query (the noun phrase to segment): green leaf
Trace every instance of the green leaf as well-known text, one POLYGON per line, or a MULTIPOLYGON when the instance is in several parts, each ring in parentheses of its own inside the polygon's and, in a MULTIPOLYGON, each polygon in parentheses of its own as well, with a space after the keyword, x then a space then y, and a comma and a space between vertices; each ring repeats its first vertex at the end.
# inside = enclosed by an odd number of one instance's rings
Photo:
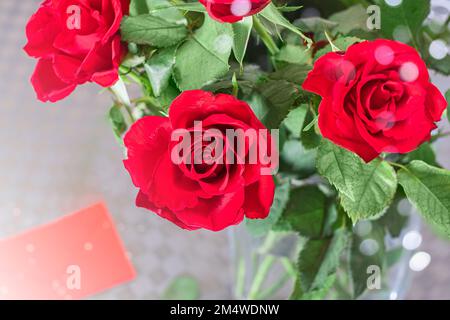
MULTIPOLYGON (((332 288, 335 283, 336 279, 336 274, 330 274, 326 279, 321 287, 302 294, 298 299, 305 300, 324 300, 329 292, 332 288)), ((298 294, 294 292, 293 296, 290 298, 293 299, 298 294)))
MULTIPOLYGON (((409 216, 403 215, 399 212, 399 206, 401 202, 406 199, 403 193, 398 192, 394 201, 387 211, 378 221, 382 225, 384 226, 390 235, 394 238, 398 238, 409 220, 409 216)), ((401 190, 401 188, 398 189, 401 190)))
POLYGON ((424 21, 430 13, 430 0, 424 0, 419 1, 415 0, 404 0, 397 6, 391 6, 387 4, 385 0, 375 0, 375 3, 381 7, 381 32, 385 37, 393 39, 396 28, 401 27, 408 31, 410 39, 413 39, 413 44, 417 40, 415 40, 424 21))
POLYGON ((282 215, 277 224, 276 229, 279 230, 285 230, 299 232, 301 236, 317 238, 322 235, 324 220, 325 220, 326 198, 324 194, 315 186, 306 186, 290 190, 290 198, 282 215))
POLYGON ((206 13, 207 11, 206 9, 201 3, 197 2, 191 2, 187 3, 173 4, 172 6, 177 8, 178 9, 182 10, 195 12, 206 13))
POLYGON ((305 125, 302 129, 301 137, 301 141, 304 148, 308 150, 317 148, 320 144, 322 138, 320 134, 318 134, 317 123, 318 117, 310 110, 308 110, 305 121, 305 125))
POLYGON ((309 95, 300 88, 310 68, 302 65, 297 65, 291 64, 273 73, 269 74, 269 79, 256 86, 255 93, 264 99, 257 98, 263 103, 259 103, 258 111, 260 115, 259 118, 268 128, 279 128, 283 120, 286 118, 293 107, 307 101, 309 95))
POLYGON ((187 3, 173 4, 166 0, 131 0, 130 7, 130 16, 135 16, 143 14, 151 13, 159 16, 165 18, 169 17, 175 14, 174 11, 178 11, 177 15, 182 15, 178 10, 192 11, 197 12, 206 12, 205 7, 198 2, 191 3, 187 3))
POLYGON ((341 193, 354 200, 355 198, 352 187, 354 172, 354 165, 360 163, 360 160, 357 155, 344 149, 339 147, 327 139, 323 139, 318 150, 317 163, 317 167, 319 174, 325 177, 341 193))
POLYGON ((233 46, 233 52, 236 59, 242 67, 250 36, 253 24, 253 21, 251 17, 247 17, 233 24, 232 25, 234 35, 233 46))
POLYGON ((355 164, 352 182, 352 192, 354 196, 354 200, 342 194, 341 203, 353 222, 363 219, 375 218, 378 215, 382 214, 385 210, 392 202, 396 192, 398 182, 395 170, 386 162, 380 159, 376 159, 366 165, 362 160, 359 164, 355 164))
POLYGON ((162 91, 160 96, 158 100, 160 104, 166 111, 168 110, 170 105, 175 98, 180 94, 180 92, 176 86, 172 81, 170 81, 168 86, 162 91))
POLYGON ((347 214, 339 203, 335 201, 332 202, 328 201, 328 205, 326 219, 324 226, 324 234, 329 235, 333 234, 337 230, 343 227, 350 227, 351 223, 350 219, 347 214))
POLYGON ((167 0, 132 0, 130 4, 130 16, 136 16, 146 14, 150 14, 161 18, 167 21, 172 22, 179 24, 188 24, 185 18, 180 11, 167 0))
POLYGON ((285 144, 289 137, 288 136, 289 133, 288 130, 284 124, 282 123, 279 129, 278 140, 278 150, 283 150, 285 144))
POLYGON ((299 28, 293 25, 284 17, 273 3, 270 3, 265 9, 261 11, 258 15, 263 17, 267 20, 275 24, 283 27, 295 33, 301 37, 305 40, 310 44, 312 44, 312 41, 303 34, 299 29, 299 28))
POLYGON ((265 98, 267 108, 267 112, 261 120, 269 129, 279 128, 281 123, 292 109, 293 105, 300 93, 297 87, 292 83, 285 80, 270 80, 260 84, 257 88, 258 92, 265 98))
MULTIPOLYGON (((318 17, 310 17, 306 18, 303 18, 298 20, 293 23, 306 32, 313 33, 315 36, 315 41, 319 40, 317 39, 318 35, 323 36, 324 31, 329 30, 333 30, 336 26, 337 28, 337 23, 318 17)), ((298 40, 295 42, 298 43, 298 40)))
POLYGON ((287 64, 278 70, 270 74, 269 73, 269 78, 273 80, 284 80, 292 83, 296 85, 300 88, 306 78, 308 74, 311 70, 311 66, 306 65, 292 64, 287 64))
POLYGON ((359 30, 357 29, 368 31, 367 25, 367 21, 368 17, 366 8, 360 4, 352 6, 347 9, 343 11, 338 12, 330 16, 329 19, 331 21, 337 23, 337 26, 333 30, 341 33, 345 35, 349 33, 354 30, 359 30))
MULTIPOLYGON (((355 233, 352 238, 352 243, 350 259, 350 267, 353 286, 353 297, 356 298, 363 294, 366 291, 368 279, 372 273, 370 272, 369 266, 377 266, 382 274, 385 267, 385 233, 384 228, 373 222, 369 221, 364 221, 359 223, 370 224, 370 232, 362 237, 355 233)), ((354 228, 358 228, 357 224, 354 228)))
POLYGON ((403 188, 408 198, 421 213, 428 222, 446 235, 450 237, 450 171, 433 167, 421 161, 412 161, 406 168, 399 170, 399 181, 403 188))
POLYGON ((294 299, 300 299, 309 292, 317 290, 326 287, 328 283, 330 275, 335 273, 342 253, 346 247, 349 239, 348 233, 345 229, 340 229, 335 232, 334 236, 324 239, 308 240, 300 253, 298 261, 298 277, 292 297, 294 299))
MULTIPOLYGON (((341 50, 346 51, 350 46, 354 44, 363 41, 359 38, 355 37, 340 37, 334 40, 333 39, 333 44, 341 50)), ((326 54, 332 52, 332 47, 329 43, 328 45, 321 49, 317 51, 317 52, 314 57, 314 61, 326 54)))
POLYGON ((120 106, 116 105, 112 106, 108 113, 108 118, 110 122, 115 136, 118 141, 122 141, 122 135, 124 134, 127 129, 127 125, 124 117, 120 109, 120 106))
POLYGON ((294 137, 298 138, 300 137, 305 120, 308 109, 308 105, 307 104, 303 104, 298 107, 290 111, 288 115, 286 117, 283 122, 287 129, 291 132, 294 137))
POLYGON ((304 6, 290 6, 285 5, 277 7, 277 11, 278 10, 281 12, 294 12, 299 10, 304 6))
POLYGON ((131 0, 129 10, 130 16, 135 16, 149 13, 148 1, 149 2, 151 1, 149 0, 131 0))
POLYGON ((397 177, 395 171, 387 162, 377 159, 368 164, 351 152, 339 147, 328 141, 323 141, 319 149, 317 167, 319 173, 327 178, 339 191, 341 195, 341 204, 354 223, 361 219, 365 219, 372 218, 381 213, 388 207, 394 198, 397 187, 397 177))
POLYGON ((300 141, 293 139, 285 142, 284 146, 280 155, 281 160, 280 167, 281 171, 288 173, 293 173, 299 178, 305 178, 310 176, 315 173, 315 164, 317 152, 315 149, 309 150, 305 149, 300 141))
POLYGON ((123 17, 121 25, 122 40, 128 42, 133 42, 137 44, 150 45, 157 47, 168 47, 176 44, 186 38, 187 34, 187 28, 182 24, 177 24, 149 14, 146 14, 133 17, 123 17))
MULTIPOLYGON (((434 57, 429 57, 427 61, 427 66, 432 69, 433 69, 438 72, 445 75, 450 75, 450 55, 448 55, 443 59, 439 60, 432 58, 434 57)), ((425 45, 424 45, 424 47, 429 47, 425 45)))
POLYGON ((174 77, 180 89, 185 90, 198 89, 205 85, 218 79, 222 76, 226 74, 229 69, 229 64, 228 62, 233 42, 233 32, 230 24, 224 24, 217 22, 206 16, 203 26, 197 30, 188 40, 179 47, 176 53, 176 57, 174 69, 174 77))
POLYGON ((282 47, 281 47, 280 51, 276 54, 275 58, 276 60, 293 64, 309 64, 312 59, 311 51, 307 50, 303 47, 298 46, 290 44, 288 44, 282 47))
POLYGON ((257 93, 253 93, 250 97, 245 98, 246 103, 247 102, 258 119, 262 121, 266 116, 268 112, 268 108, 269 108, 264 98, 261 94, 257 93))
POLYGON ((407 163, 408 163, 414 160, 420 160, 425 162, 430 165, 435 166, 439 166, 436 161, 436 155, 431 144, 428 142, 424 142, 419 148, 414 151, 411 152, 404 157, 403 161, 407 163))
POLYGON ((267 234, 277 222, 285 208, 289 198, 290 191, 290 187, 289 183, 284 183, 277 186, 275 191, 273 203, 268 217, 264 219, 246 219, 246 226, 251 234, 257 237, 262 236, 267 234))
POLYGON ((190 276, 179 276, 172 282, 166 290, 163 295, 163 300, 195 300, 199 299, 200 295, 200 288, 198 283, 196 279, 190 276))
POLYGON ((317 115, 314 119, 307 124, 305 126, 302 131, 302 132, 306 132, 310 130, 315 127, 318 123, 318 117, 317 115))
MULTIPOLYGON (((122 62, 121 66, 128 68, 134 68, 139 66, 145 63, 146 58, 143 56, 138 55, 137 52, 133 53, 129 50, 129 52, 126 57, 122 62)), ((128 45, 131 46, 131 44, 128 45)))
POLYGON ((160 51, 146 62, 144 66, 152 87, 154 95, 157 97, 159 97, 162 91, 167 88, 175 61, 175 53, 176 47, 170 47, 160 51))

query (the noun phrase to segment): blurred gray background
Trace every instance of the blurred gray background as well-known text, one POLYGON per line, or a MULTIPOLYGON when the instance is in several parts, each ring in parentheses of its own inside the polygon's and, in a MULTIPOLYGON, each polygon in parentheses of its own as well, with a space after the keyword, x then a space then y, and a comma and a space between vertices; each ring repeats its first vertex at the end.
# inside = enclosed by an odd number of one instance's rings
MULTIPOLYGON (((0 0, 0 86, 0 238, 4 238, 87 206, 99 200, 105 200, 138 274, 134 281, 104 292, 94 298, 152 299, 159 298, 171 279, 177 275, 188 274, 200 279, 202 299, 228 298, 231 294, 231 259, 228 243, 227 232, 214 233, 205 231, 186 232, 142 209, 135 208, 134 201, 136 191, 122 165, 123 151, 114 138, 105 115, 112 101, 107 93, 99 94, 100 88, 94 85, 81 86, 68 99, 56 104, 43 104, 37 101, 29 80, 34 68, 35 60, 28 58, 22 50, 25 40, 24 30, 27 20, 38 7, 40 0, 0 0)), ((431 263, 424 271, 415 273, 408 295, 409 299, 450 299, 450 242, 436 238, 425 226, 423 233, 425 238, 419 250, 431 253, 431 263)), ((439 142, 439 160, 445 167, 450 168, 450 139, 439 142)), ((448 78, 437 77, 436 81, 442 90, 448 89, 450 85, 448 78)))

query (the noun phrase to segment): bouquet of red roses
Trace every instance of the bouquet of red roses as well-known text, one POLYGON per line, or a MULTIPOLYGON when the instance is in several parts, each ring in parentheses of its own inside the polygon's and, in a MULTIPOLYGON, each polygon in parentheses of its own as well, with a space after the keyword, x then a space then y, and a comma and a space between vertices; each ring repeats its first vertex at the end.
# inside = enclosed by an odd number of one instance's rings
POLYGON ((187 230, 208 229, 216 232, 244 222, 250 233, 261 238, 270 258, 262 263, 247 298, 267 298, 277 289, 262 291, 260 282, 274 262, 273 248, 288 234, 296 236, 293 254, 279 258, 290 275, 283 280, 295 280, 292 299, 324 298, 350 282, 348 295, 355 298, 365 292, 370 267, 376 266, 382 272, 387 271, 390 252, 385 246, 386 237, 398 237, 408 218, 399 215, 399 204, 407 199, 430 224, 450 237, 450 172, 438 165, 431 143, 446 134, 436 128, 448 105, 445 98, 430 81, 429 68, 448 75, 450 58, 438 50, 449 35, 444 23, 439 30, 427 20, 430 8, 429 1, 403 0, 393 4, 380 0, 343 1, 327 19, 301 16, 303 9, 280 1, 257 0, 45 0, 28 22, 26 52, 38 60, 31 81, 39 100, 55 102, 69 96, 78 86, 92 81, 112 92, 113 104, 108 113, 115 136, 127 151, 124 166, 137 190, 136 204, 187 230), (360 248, 367 237, 377 240, 375 253, 360 248), (354 226, 369 221, 371 227, 362 234, 353 232, 354 226), (349 270, 343 277, 337 270, 349 270))

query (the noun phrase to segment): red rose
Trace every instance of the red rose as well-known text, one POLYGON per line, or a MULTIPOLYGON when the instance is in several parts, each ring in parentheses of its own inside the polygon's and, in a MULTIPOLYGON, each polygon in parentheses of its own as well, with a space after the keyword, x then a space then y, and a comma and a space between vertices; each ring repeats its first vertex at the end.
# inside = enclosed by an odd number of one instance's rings
POLYGON ((261 150, 263 143, 268 148, 272 137, 268 134, 263 138, 247 139, 240 147, 237 141, 231 142, 229 132, 267 131, 246 103, 226 94, 219 94, 215 96, 211 93, 199 90, 184 92, 174 100, 170 108, 169 117, 147 116, 137 121, 125 136, 124 143, 127 148, 128 158, 124 163, 132 178, 134 185, 140 189, 136 201, 137 206, 146 208, 171 221, 182 228, 190 230, 202 228, 218 231, 241 222, 245 216, 249 218, 264 218, 268 215, 274 196, 274 183, 272 175, 261 173, 271 165, 263 164, 260 155, 253 164, 249 159, 254 146, 261 150), (211 152, 211 143, 217 143, 223 146, 222 152, 211 152), (215 161, 205 162, 207 149, 216 157, 215 161), (188 146, 183 152, 179 147, 182 140, 188 146), (225 155, 231 155, 235 162, 231 163, 225 155), (180 132, 188 135, 181 138, 180 132), (207 133, 211 139, 205 139, 207 133))
POLYGON ((78 85, 90 81, 105 87, 113 85, 118 79, 118 68, 123 57, 126 53, 126 47, 121 42, 119 31, 121 20, 124 14, 128 14, 129 0, 45 0, 37 11, 30 19, 26 28, 28 42, 24 48, 28 55, 39 59, 31 81, 39 99, 44 102, 49 101, 54 102, 62 99, 69 95, 78 85))
POLYGON ((220 22, 224 22, 233 23, 242 20, 244 17, 253 15, 259 12, 265 8, 272 0, 199 0, 205 7, 212 18, 220 22))
POLYGON ((447 104, 443 96, 434 85, 430 83, 427 67, 415 50, 407 45, 395 41, 377 40, 372 42, 366 41, 351 46, 346 53, 329 53, 318 59, 303 85, 303 89, 319 94, 323 98, 319 108, 319 126, 323 136, 343 147, 356 153, 368 162, 384 152, 399 153, 409 153, 431 137, 431 131, 436 128, 435 122, 439 121, 447 104))

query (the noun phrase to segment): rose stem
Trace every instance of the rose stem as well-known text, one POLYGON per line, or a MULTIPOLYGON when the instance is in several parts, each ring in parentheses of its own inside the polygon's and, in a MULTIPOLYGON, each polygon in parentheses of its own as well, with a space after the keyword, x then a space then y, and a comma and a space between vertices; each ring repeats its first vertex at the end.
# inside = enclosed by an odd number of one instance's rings
POLYGON ((267 255, 269 256, 266 256, 261 264, 258 268, 250 290, 248 298, 252 300, 256 299, 257 296, 261 286, 265 279, 268 272, 274 263, 275 261, 275 257, 271 255, 267 255))
POLYGON ((253 15, 253 25, 255 30, 269 51, 269 52, 272 56, 279 52, 279 49, 274 41, 272 37, 269 33, 266 28, 259 19, 256 15, 253 15))

